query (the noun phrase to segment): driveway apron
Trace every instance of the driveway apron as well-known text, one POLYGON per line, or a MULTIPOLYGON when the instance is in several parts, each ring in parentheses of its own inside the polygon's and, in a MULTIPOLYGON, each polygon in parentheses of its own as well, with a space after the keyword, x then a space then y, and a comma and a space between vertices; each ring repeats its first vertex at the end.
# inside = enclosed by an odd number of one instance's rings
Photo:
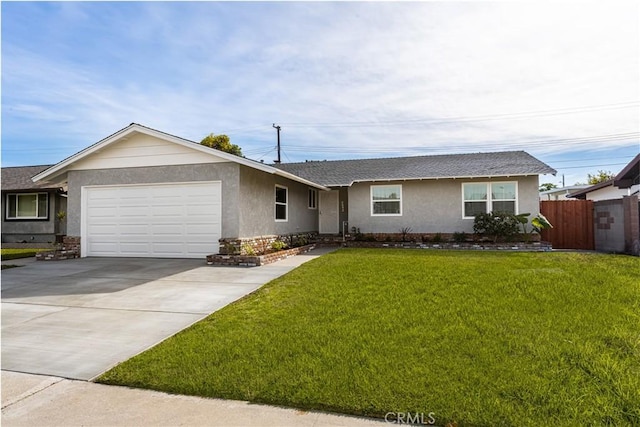
POLYGON ((39 262, 2 271, 2 370, 55 376, 74 379, 90 380, 117 364, 143 351, 232 302, 254 291, 269 281, 326 252, 322 248, 307 254, 289 258, 270 265, 252 268, 207 266, 203 260, 122 258, 86 258, 56 262, 39 262))

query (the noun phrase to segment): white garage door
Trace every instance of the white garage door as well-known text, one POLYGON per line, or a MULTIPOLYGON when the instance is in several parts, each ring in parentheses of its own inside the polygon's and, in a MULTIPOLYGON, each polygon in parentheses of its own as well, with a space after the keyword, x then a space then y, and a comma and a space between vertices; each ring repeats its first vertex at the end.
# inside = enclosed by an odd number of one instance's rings
POLYGON ((221 236, 221 182, 200 182, 194 183, 83 187, 83 221, 82 244, 84 256, 174 257, 179 258, 197 258, 218 252, 218 240, 221 236))

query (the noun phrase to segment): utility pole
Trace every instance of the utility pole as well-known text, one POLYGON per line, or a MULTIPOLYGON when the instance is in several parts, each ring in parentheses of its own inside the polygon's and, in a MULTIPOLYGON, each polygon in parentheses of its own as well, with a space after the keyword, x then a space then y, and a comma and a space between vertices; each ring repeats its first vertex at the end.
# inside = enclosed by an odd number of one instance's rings
POLYGON ((276 165, 281 163, 281 157, 280 138, 280 133, 281 127, 274 124, 273 125, 273 129, 274 127, 277 131, 277 160, 275 160, 276 165))

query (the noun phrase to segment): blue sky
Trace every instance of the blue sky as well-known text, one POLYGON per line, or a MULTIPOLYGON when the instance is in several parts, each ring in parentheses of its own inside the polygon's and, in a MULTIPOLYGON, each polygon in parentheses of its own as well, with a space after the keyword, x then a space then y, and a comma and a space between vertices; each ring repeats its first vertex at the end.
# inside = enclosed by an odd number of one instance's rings
POLYGON ((302 3, 140 2, 2 2, 2 166, 55 163, 134 122, 197 141, 212 132, 228 134, 248 157, 272 162, 276 157, 274 122, 282 127, 283 161, 378 157, 524 149, 558 170, 558 177, 544 176, 540 181, 572 184, 601 169, 617 172, 639 151, 640 81, 640 8, 636 2, 591 3, 551 2, 302 3))

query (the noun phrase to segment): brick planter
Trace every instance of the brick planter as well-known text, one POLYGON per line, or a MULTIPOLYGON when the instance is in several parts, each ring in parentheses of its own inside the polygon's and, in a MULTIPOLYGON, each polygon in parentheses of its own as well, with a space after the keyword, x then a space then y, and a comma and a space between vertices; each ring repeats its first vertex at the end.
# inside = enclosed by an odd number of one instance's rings
POLYGON ((208 265, 221 266, 242 266, 251 267, 269 264, 285 258, 307 252, 315 248, 315 244, 308 245, 270 253, 258 256, 242 255, 225 255, 221 254, 213 255, 207 255, 206 259, 208 265))
POLYGON ((54 250, 40 252, 36 254, 36 261, 53 261, 80 258, 80 237, 70 236, 64 236, 62 246, 58 249, 52 249, 54 250))

